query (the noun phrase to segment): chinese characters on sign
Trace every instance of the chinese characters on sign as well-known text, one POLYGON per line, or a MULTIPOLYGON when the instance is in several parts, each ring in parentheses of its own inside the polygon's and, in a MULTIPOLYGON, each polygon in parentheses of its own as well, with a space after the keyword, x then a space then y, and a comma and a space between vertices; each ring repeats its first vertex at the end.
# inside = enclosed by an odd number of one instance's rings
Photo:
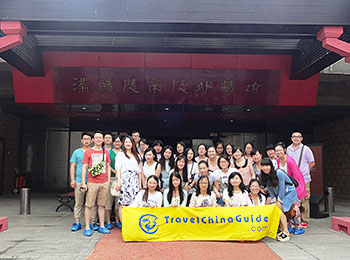
POLYGON ((70 68, 58 67, 53 69, 53 75, 55 87, 55 97, 58 102, 66 102, 77 103, 90 102, 112 104, 116 103, 125 104, 196 104, 219 105, 239 105, 244 104, 255 105, 264 104, 268 101, 270 105, 277 104, 280 84, 280 72, 276 70, 229 70, 199 69, 123 68, 70 68))

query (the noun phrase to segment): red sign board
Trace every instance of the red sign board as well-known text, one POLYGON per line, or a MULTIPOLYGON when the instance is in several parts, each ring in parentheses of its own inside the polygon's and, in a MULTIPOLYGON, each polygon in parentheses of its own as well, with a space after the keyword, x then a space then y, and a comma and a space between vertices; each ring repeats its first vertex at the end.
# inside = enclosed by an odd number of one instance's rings
POLYGON ((129 104, 184 104, 207 105, 277 105, 278 101, 280 85, 280 70, 245 70, 223 69, 188 69, 144 68, 109 68, 87 67, 52 67, 55 98, 55 103, 72 103, 129 104))

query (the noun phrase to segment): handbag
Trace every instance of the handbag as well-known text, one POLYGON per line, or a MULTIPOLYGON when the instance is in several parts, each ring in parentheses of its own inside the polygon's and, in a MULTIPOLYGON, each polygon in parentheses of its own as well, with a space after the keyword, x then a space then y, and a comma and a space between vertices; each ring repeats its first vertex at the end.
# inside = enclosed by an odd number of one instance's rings
POLYGON ((105 158, 104 160, 105 153, 105 149, 103 146, 103 156, 102 161, 94 166, 90 169, 88 170, 91 176, 94 177, 98 176, 103 172, 105 165, 105 158))
POLYGON ((111 195, 114 196, 119 197, 120 195, 120 191, 118 191, 116 190, 117 182, 118 181, 115 180, 111 181, 110 190, 111 195))

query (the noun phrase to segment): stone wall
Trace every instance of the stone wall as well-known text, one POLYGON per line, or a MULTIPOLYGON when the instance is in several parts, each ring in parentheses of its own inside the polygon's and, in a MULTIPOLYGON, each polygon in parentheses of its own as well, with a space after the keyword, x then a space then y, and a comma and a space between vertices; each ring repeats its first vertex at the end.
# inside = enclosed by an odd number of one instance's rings
POLYGON ((4 139, 5 143, 5 156, 4 165, 3 188, 3 194, 11 193, 15 185, 16 172, 13 168, 18 167, 19 131, 19 119, 15 116, 0 112, 0 138, 4 139))
POLYGON ((350 199, 350 165, 349 161, 350 157, 350 118, 345 118, 345 119, 334 121, 318 126, 314 128, 314 138, 316 143, 324 143, 324 173, 326 185, 334 187, 336 197, 347 199, 350 199))

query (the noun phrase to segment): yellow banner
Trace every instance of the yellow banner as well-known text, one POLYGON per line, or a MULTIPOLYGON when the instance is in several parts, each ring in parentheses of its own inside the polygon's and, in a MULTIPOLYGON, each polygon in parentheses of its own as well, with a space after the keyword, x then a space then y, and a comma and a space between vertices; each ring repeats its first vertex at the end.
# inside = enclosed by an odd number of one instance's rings
POLYGON ((123 219, 122 234, 124 241, 163 241, 186 240, 246 240, 255 241, 267 236, 272 238, 276 237, 280 216, 280 210, 274 205, 265 205, 267 206, 244 207, 216 207, 198 208, 180 207, 174 208, 170 207, 164 208, 135 208, 125 207, 122 211, 123 219))

